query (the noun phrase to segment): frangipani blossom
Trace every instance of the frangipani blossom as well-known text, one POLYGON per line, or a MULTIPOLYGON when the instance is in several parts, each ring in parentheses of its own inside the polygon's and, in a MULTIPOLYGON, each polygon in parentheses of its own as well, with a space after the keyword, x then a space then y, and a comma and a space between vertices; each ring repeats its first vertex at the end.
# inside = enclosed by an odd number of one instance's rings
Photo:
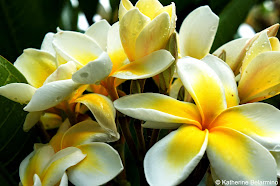
POLYGON ((98 123, 91 120, 87 120, 79 123, 71 127, 69 122, 67 119, 61 126, 56 135, 51 140, 49 145, 45 145, 37 149, 24 159, 20 166, 20 177, 23 185, 54 185, 60 181, 60 185, 68 185, 68 178, 74 185, 100 185, 109 181, 122 171, 123 167, 121 160, 116 150, 105 143, 101 142, 107 141, 111 141, 111 138, 104 129, 100 127, 98 123))
POLYGON ((229 65, 237 76, 240 73, 239 77, 238 90, 241 103, 254 102, 260 101, 274 96, 280 93, 280 72, 280 46, 278 38, 275 37, 279 28, 279 24, 276 24, 263 31, 258 33, 251 39, 243 38, 232 41, 224 45, 217 50, 214 54, 219 56, 223 51, 226 57, 225 60, 229 65))
POLYGON ((176 19, 175 7, 174 3, 168 6, 163 7, 158 0, 139 0, 134 7, 129 0, 122 0, 119 7, 119 31, 121 43, 126 54, 130 62, 128 65, 124 66, 114 73, 112 76, 123 79, 141 79, 151 77, 158 74, 168 68, 174 61, 174 59, 170 53, 166 50, 164 50, 171 34, 175 31, 176 19))
POLYGON ((119 99, 114 102, 115 107, 121 112, 135 118, 147 121, 143 127, 178 129, 172 132, 154 145, 147 153, 144 160, 144 167, 147 180, 150 185, 177 185, 186 179, 194 169, 206 152, 213 170, 220 180, 248 181, 249 180, 272 181, 272 185, 276 182, 277 178, 276 167, 276 162, 268 150, 279 150, 280 137, 279 135, 280 129, 279 125, 280 115, 280 111, 272 106, 264 103, 255 103, 238 106, 238 102, 231 102, 232 107, 228 108, 227 103, 232 97, 237 98, 237 90, 233 73, 221 73, 226 64, 210 56, 209 60, 204 62, 190 57, 186 57, 178 60, 177 65, 177 72, 185 87, 192 97, 195 103, 181 102, 165 95, 149 93, 126 96, 119 99))

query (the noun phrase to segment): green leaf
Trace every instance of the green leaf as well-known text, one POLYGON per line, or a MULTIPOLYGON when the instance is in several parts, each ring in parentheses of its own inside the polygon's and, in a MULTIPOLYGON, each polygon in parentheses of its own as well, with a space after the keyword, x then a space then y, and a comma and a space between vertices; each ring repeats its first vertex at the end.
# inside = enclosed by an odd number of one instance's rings
POLYGON ((250 10, 259 0, 245 0, 247 1, 241 0, 231 0, 219 15, 220 19, 218 30, 212 47, 211 52, 215 51, 218 48, 227 42, 233 39, 233 37, 237 31, 238 28, 240 24, 244 22, 250 10))
MULTIPOLYGON (((26 133, 22 130, 22 126, 26 116, 27 112, 22 111, 24 106, 0 96, 0 134, 0 181, 1 185, 8 183, 8 185, 13 185, 18 184, 19 181, 18 170, 20 162, 32 151, 33 143, 32 132, 26 133)), ((0 55, 0 86, 11 83, 17 82, 26 83, 26 80, 22 74, 9 62, 4 58, 0 55)))
POLYGON ((18 56, 22 53, 23 49, 28 48, 40 48, 40 46, 45 34, 48 32, 55 32, 58 25, 59 27, 59 22, 63 5, 64 5, 65 0, 49 0, 45 1, 41 0, 37 1, 31 0, 0 0, 0 39, 1 43, 0 48, 1 54, 7 58, 11 61, 14 62, 18 56))

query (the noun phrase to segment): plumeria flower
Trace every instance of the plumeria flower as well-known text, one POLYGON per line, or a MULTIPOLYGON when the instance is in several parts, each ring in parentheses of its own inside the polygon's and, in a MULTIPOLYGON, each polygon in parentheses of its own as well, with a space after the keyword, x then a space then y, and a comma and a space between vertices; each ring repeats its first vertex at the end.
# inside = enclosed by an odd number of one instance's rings
POLYGON ((176 19, 175 7, 174 3, 168 6, 163 7, 158 0, 139 0, 134 7, 129 0, 122 0, 119 7, 119 31, 121 43, 130 63, 122 67, 112 75, 121 79, 144 79, 158 74, 168 68, 174 61, 173 56, 166 50, 164 50, 171 34, 175 31, 176 19))
POLYGON ((23 160, 20 165, 19 171, 21 183, 24 186, 28 186, 35 185, 33 186, 50 185, 54 185, 58 183, 62 186, 68 185, 68 178, 65 172, 68 168, 78 163, 83 160, 86 156, 80 149, 73 147, 66 148, 57 153, 55 153, 53 149, 50 145, 46 145, 36 149, 23 160))
MULTIPOLYGON (((19 56, 14 64, 14 65, 24 76, 29 84, 21 83, 13 83, 0 87, 0 95, 1 95, 9 99, 22 104, 28 104, 38 88, 42 87, 46 82, 54 81, 64 79, 71 78, 72 73, 76 68, 71 62, 66 66, 71 66, 71 68, 62 66, 61 67, 57 67, 56 61, 51 43, 52 39, 53 33, 47 33, 44 39, 40 50, 36 49, 25 49, 22 55, 19 56), (61 72, 67 70, 67 73, 63 73, 63 76, 61 72)), ((26 131, 28 130, 44 116, 44 113, 40 112, 30 112, 27 116, 23 127, 26 131)), ((58 115, 52 114, 48 114, 44 117, 44 121, 48 120, 48 124, 53 123, 57 124, 58 119, 58 115)))
POLYGON ((147 121, 143 126, 148 128, 171 129, 179 128, 172 132, 154 145, 147 153, 144 160, 144 167, 147 180, 150 185, 177 185, 186 179, 194 169, 206 152, 209 159, 212 170, 217 175, 220 180, 249 181, 247 180, 271 181, 275 183, 277 179, 276 166, 275 160, 268 150, 279 150, 280 137, 279 135, 280 129, 279 125, 280 115, 280 111, 271 105, 263 103, 255 103, 238 105, 237 89, 233 74, 230 68, 221 60, 210 55, 202 61, 190 57, 186 57, 178 60, 177 65, 177 72, 185 87, 192 97, 195 103, 183 102, 164 95, 151 93, 131 95, 120 98, 114 102, 115 107, 121 112, 129 116, 139 119, 147 121), (233 106, 228 107, 227 103, 233 106))
POLYGON ((238 39, 230 42, 224 45, 214 52, 214 54, 219 55, 222 53, 225 53, 225 60, 236 74, 239 80, 238 86, 238 90, 241 103, 254 102, 260 101, 274 96, 280 93, 280 73, 280 46, 278 38, 275 37, 279 28, 279 24, 276 24, 263 31, 258 33, 251 39, 245 38, 238 39))
POLYGON ((101 185, 111 180, 124 169, 117 151, 107 144, 102 141, 111 141, 110 135, 107 134, 107 131, 102 128, 98 123, 91 120, 87 120, 79 123, 71 127, 67 119, 61 126, 56 135, 51 140, 49 145, 44 145, 37 149, 24 159, 20 166, 20 177, 23 185, 56 185, 60 180, 60 185, 68 185, 68 180, 75 185, 101 185))
MULTIPOLYGON (((201 59, 208 55, 210 51, 212 45, 218 28, 219 18, 216 14, 212 12, 209 6, 201 6, 192 11, 184 20, 180 28, 179 33, 179 57, 189 56, 197 59, 201 59)), ((171 87, 170 87, 169 95, 177 99, 179 91, 183 85, 180 79, 178 77, 173 83, 171 87)))

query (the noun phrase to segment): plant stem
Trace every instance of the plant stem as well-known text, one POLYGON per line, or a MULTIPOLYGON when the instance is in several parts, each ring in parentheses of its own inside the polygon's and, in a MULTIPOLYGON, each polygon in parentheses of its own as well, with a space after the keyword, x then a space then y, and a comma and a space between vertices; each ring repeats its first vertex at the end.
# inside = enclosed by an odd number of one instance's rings
POLYGON ((149 144, 149 148, 150 148, 157 142, 160 130, 158 129, 153 129, 151 139, 149 144))
POLYGON ((142 122, 139 120, 135 120, 134 125, 135 129, 138 142, 139 148, 138 146, 139 157, 140 159, 138 160, 143 161, 145 153, 146 153, 145 139, 144 138, 143 131, 143 127, 141 125, 142 122))

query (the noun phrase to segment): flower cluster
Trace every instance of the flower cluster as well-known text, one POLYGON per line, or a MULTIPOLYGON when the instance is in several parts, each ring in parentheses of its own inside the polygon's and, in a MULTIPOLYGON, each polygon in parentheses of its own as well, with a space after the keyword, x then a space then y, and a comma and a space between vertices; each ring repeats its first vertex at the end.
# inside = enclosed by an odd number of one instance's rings
POLYGON ((83 33, 59 30, 55 33, 46 34, 40 49, 26 49, 13 64, 24 76, 28 83, 13 83, 0 87, 0 95, 19 103, 27 105, 23 109, 29 112, 23 125, 23 130, 27 131, 37 124, 50 136, 47 144, 34 144, 34 150, 20 163, 19 172, 22 185, 68 185, 68 180, 75 185, 103 185, 120 174, 125 174, 124 146, 127 144, 139 167, 144 166, 145 180, 151 185, 178 185, 193 175, 194 171, 204 157, 209 160, 204 173, 209 169, 208 173, 216 180, 248 181, 248 180, 276 182, 280 172, 276 162, 280 161, 280 111, 270 104, 258 102, 276 95, 280 93, 280 45, 276 35, 280 24, 274 25, 258 33, 254 37, 237 39, 225 44, 210 55, 210 50, 218 28, 219 18, 207 5, 197 8, 186 17, 177 34, 175 3, 165 7, 157 0, 139 0, 134 7, 129 0, 122 0, 119 6, 119 21, 112 25, 103 20, 92 25, 83 33), (144 93, 145 82, 147 78, 153 79, 158 87, 160 93, 144 93), (158 129, 167 129, 167 135, 158 141, 158 129), (134 122, 136 136, 131 136, 129 123, 134 122), (130 91, 125 90, 122 85, 130 83, 130 91))

